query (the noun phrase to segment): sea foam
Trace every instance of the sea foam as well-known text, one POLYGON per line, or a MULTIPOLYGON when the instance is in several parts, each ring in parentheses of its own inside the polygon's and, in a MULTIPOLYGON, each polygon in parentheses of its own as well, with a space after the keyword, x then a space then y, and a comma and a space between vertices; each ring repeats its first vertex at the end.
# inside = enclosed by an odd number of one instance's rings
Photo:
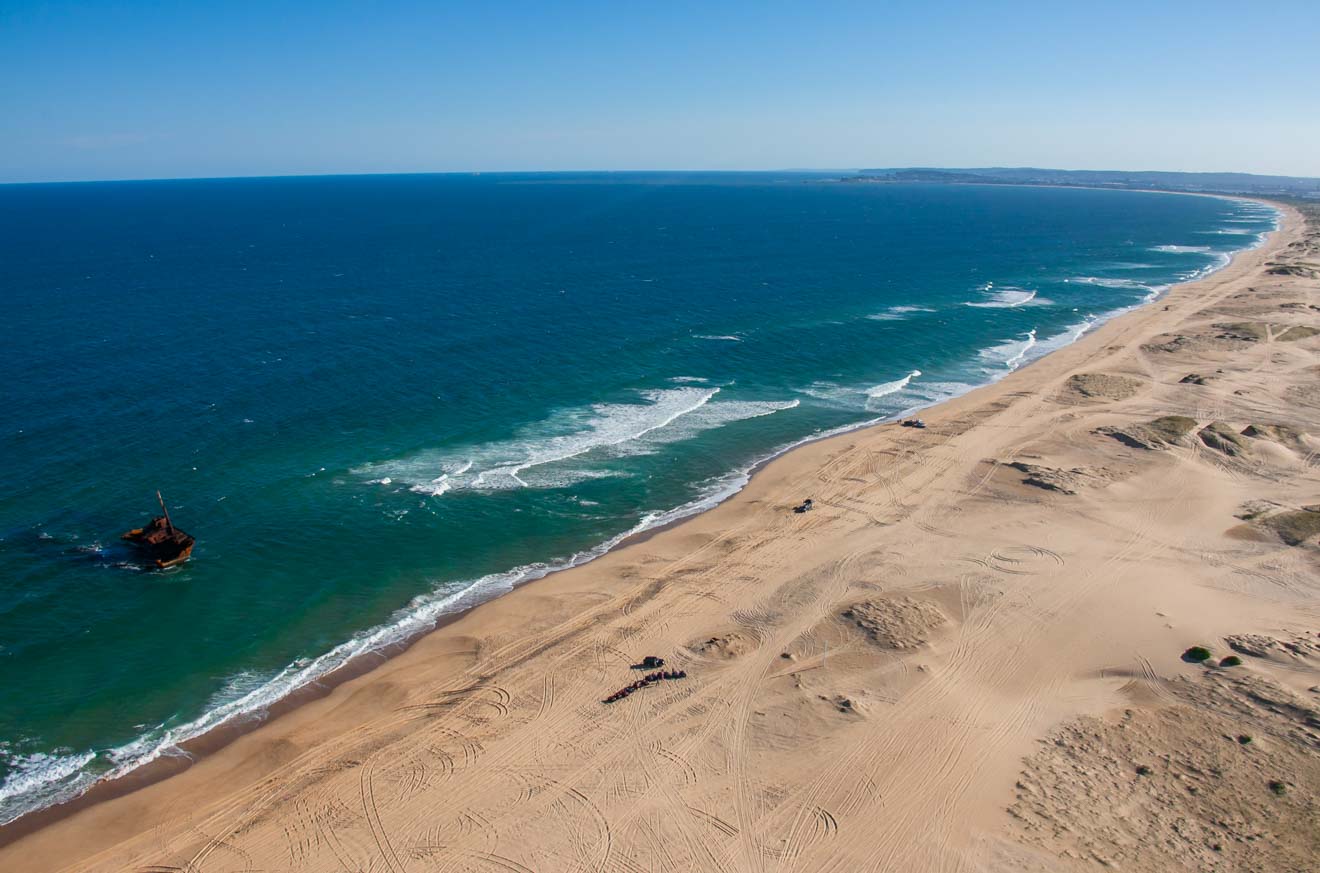
POLYGON ((906 388, 914 378, 921 376, 921 371, 914 369, 903 378, 871 387, 864 392, 868 398, 868 403, 896 393, 906 388))
POLYGON ((929 313, 937 311, 928 307, 913 305, 899 305, 890 307, 882 312, 866 315, 867 319, 879 321, 891 321, 904 320, 910 315, 917 313, 929 313))
POLYGON ((1015 308, 1031 304, 1042 305, 1050 301, 1039 299, 1037 291, 1013 287, 994 289, 992 284, 988 283, 978 289, 988 295, 989 299, 978 301, 967 301, 964 305, 980 308, 1015 308))
POLYGON ((436 498, 452 492, 500 491, 515 488, 560 488, 595 479, 629 476, 627 469, 616 465, 619 458, 651 454, 666 445, 694 438, 700 433, 740 421, 795 408, 797 400, 779 401, 726 400, 713 402, 721 387, 682 387, 642 391, 638 403, 611 403, 561 410, 547 420, 526 426, 511 440, 427 451, 404 458, 371 463, 350 471, 370 482, 391 481, 436 498))
POLYGON ((1211 248, 1207 246, 1167 245, 1161 245, 1150 248, 1151 252, 1184 254, 1186 253, 1207 254, 1212 252, 1211 248))

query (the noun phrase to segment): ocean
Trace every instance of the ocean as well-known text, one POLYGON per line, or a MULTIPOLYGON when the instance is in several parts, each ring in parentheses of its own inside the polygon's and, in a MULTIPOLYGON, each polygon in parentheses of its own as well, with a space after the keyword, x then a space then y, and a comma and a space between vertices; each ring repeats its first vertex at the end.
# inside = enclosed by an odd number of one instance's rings
POLYGON ((440 617, 601 553, 628 535, 699 511, 738 491, 756 463, 807 439, 902 415, 1002 377, 1177 283, 1207 274, 1275 226, 1275 211, 1247 201, 1120 191, 994 186, 840 183, 821 173, 367 175, 363 176, 0 186, 0 371, 5 389, 0 414, 0 822, 79 793, 99 778, 128 771, 227 720, 247 717, 342 663, 425 630, 440 617), (160 488, 176 524, 199 538, 192 560, 177 569, 149 572, 117 536, 151 516, 160 488))

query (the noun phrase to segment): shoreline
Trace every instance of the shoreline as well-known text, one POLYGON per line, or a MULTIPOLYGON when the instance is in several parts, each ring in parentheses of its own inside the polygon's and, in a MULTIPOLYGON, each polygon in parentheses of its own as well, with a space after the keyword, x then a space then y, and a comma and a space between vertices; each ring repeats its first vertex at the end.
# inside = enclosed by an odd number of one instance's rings
MULTIPOLYGON (((681 531, 685 526, 739 500, 768 468, 812 447, 871 433, 919 411, 939 412, 1033 370, 1034 366, 1088 342, 1116 323, 1152 310, 1160 301, 1238 267, 1244 257, 1255 254, 1263 259, 1279 248, 1289 231, 1296 231, 1297 213, 1291 206, 1257 197, 1154 190, 1147 193, 1201 196, 1263 204, 1279 213, 1276 228, 1255 244, 1235 251, 1225 264, 1197 277, 1170 285, 1150 299, 1101 317, 1073 340, 1029 360, 1000 377, 924 406, 915 406, 893 415, 870 419, 802 439, 775 450, 741 471, 735 469, 725 476, 731 485, 656 516, 675 516, 655 525, 629 531, 566 558, 482 578, 508 577, 518 571, 524 578, 489 596, 474 592, 481 580, 452 596, 455 602, 478 597, 473 604, 448 611, 401 637, 351 655, 346 660, 255 710, 230 716, 175 745, 178 753, 164 752, 112 778, 99 778, 83 792, 67 800, 27 812, 0 826, 0 849, 86 810, 173 778, 231 746, 235 741, 255 733, 312 703, 332 696, 338 689, 398 659, 427 638, 503 600, 515 592, 533 589, 535 585, 645 544, 662 535, 681 531)), ((391 622, 362 632, 367 636, 392 628, 391 622)), ((1029 187, 1076 187, 1049 185, 1029 187)))
MULTIPOLYGON (((1000 379, 935 405, 922 432, 874 425, 805 443, 763 464, 736 496, 662 530, 645 531, 597 559, 470 608, 334 687, 205 750, 180 773, 41 823, 0 849, 0 867, 21 871, 153 869, 415 869, 440 860, 474 869, 763 869, 768 860, 786 869, 991 869, 984 843, 1005 824, 1015 774, 1052 728, 1079 714, 1155 711, 1200 673, 1176 653, 1233 632, 1270 633, 1305 613, 1302 569, 1314 549, 1281 551, 1223 527, 1244 495, 1300 503, 1315 475, 1226 476, 1206 449, 1132 452, 1094 429, 1172 413, 1233 422, 1281 422, 1316 432, 1307 393, 1298 412, 1251 397, 1282 397, 1314 368, 1314 341, 1223 345, 1208 320, 1309 318, 1307 282, 1264 274, 1266 262, 1303 237, 1299 214, 1281 204, 1282 222, 1263 247, 1241 250, 1228 266, 1120 315, 1000 379), (858 598, 916 597, 942 611, 948 627, 908 650, 887 651, 849 631, 837 616, 858 598), (625 665, 648 652, 663 654, 693 677, 603 709, 599 698, 631 677, 625 665), (1059 393, 1078 372, 1120 373, 1145 380, 1145 391, 1127 402, 1061 402, 1059 393), (1014 460, 1105 472, 1104 483, 1065 497, 1020 483, 1014 460), (1216 389, 1183 385, 1186 370, 1220 374, 1216 389), (1168 353, 1154 347, 1187 332, 1204 343, 1168 353), (796 517, 787 510, 803 493, 817 496, 817 512, 796 517)), ((1005 870, 1083 870, 1034 856, 1005 870)), ((1276 465, 1282 455, 1262 441, 1257 462, 1276 465)))

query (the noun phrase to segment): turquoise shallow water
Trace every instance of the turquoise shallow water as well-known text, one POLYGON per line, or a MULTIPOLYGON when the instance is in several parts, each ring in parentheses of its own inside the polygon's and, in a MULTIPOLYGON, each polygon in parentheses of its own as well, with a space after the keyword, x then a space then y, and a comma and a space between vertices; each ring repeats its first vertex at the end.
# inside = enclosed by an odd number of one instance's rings
POLYGON ((1170 285, 1211 271, 1273 226, 1273 211, 1242 201, 1111 191, 998 187, 842 184, 807 174, 558 174, 550 175, 341 177, 0 187, 0 259, 5 308, 0 347, 6 401, 0 409, 0 821, 81 790, 97 777, 134 767, 222 720, 249 714, 354 655, 424 629, 440 616, 558 567, 589 558, 626 534, 703 508, 738 489, 752 464, 798 441, 933 403, 1007 374, 1170 285), (115 538, 151 514, 156 487, 164 490, 177 523, 200 538, 193 561, 172 572, 144 572, 115 538))

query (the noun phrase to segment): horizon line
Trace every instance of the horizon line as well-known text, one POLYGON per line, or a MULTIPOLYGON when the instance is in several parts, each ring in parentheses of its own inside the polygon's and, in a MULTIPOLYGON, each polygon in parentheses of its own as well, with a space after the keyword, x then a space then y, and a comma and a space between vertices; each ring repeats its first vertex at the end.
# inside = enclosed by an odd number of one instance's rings
POLYGON ((257 180, 307 178, 346 178, 388 176, 469 176, 492 175, 645 174, 753 174, 782 173, 786 174, 859 173, 869 169, 955 171, 996 170, 1040 170, 1050 172, 1077 173, 1081 172, 1186 175, 1232 175, 1320 182, 1320 176, 1310 176, 1228 170, 1192 170, 1067 168, 1000 164, 978 167, 919 165, 876 167, 808 167, 736 169, 690 168, 640 168, 618 169, 581 168, 549 170, 545 169, 427 170, 261 173, 254 174, 105 178, 0 181, 0 186, 141 183, 156 182, 257 180))

